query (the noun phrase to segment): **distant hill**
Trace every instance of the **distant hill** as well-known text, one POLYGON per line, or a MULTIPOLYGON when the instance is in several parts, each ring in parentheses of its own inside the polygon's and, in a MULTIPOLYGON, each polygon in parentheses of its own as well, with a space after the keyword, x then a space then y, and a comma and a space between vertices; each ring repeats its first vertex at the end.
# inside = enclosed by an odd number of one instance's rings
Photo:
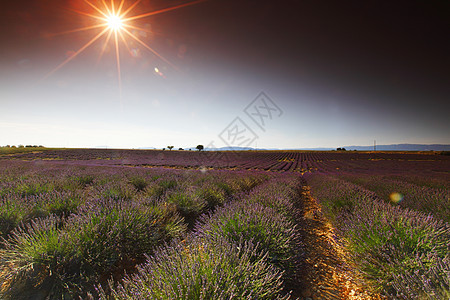
MULTIPOLYGON (((376 150, 379 151, 450 151, 450 145, 440 144, 392 144, 390 145, 376 145, 376 150)), ((374 151, 374 146, 373 145, 369 146, 343 146, 347 150, 370 151, 374 151)))
POLYGON ((249 147, 222 147, 218 148, 207 148, 204 150, 211 151, 242 151, 255 150, 255 148, 249 147))
MULTIPOLYGON (((376 148, 377 151, 450 151, 450 145, 440 144, 392 144, 390 145, 377 145, 376 148)), ((215 149, 204 149, 208 151, 214 150, 217 151, 234 151, 257 150, 300 150, 323 151, 327 151, 336 150, 336 148, 322 147, 311 148, 279 149, 272 148, 262 149, 259 148, 257 149, 249 147, 223 147, 215 149)), ((347 150, 369 151, 373 151, 373 145, 369 146, 342 146, 347 150)))

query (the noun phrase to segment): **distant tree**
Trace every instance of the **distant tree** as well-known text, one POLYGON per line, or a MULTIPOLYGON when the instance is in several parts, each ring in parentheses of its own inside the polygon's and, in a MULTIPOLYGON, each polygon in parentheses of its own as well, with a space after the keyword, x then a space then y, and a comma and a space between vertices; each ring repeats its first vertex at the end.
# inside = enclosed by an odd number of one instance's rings
POLYGON ((185 149, 182 148, 177 149, 181 151, 185 149))
POLYGON ((162 151, 165 151, 166 148, 163 148, 162 151))
POLYGON ((16 146, 14 145, 12 146, 10 147, 12 148, 16 148, 16 146))
POLYGON ((24 148, 24 146, 22 145, 18 145, 18 148, 24 148))
POLYGON ((197 150, 201 151, 205 148, 204 147, 203 145, 197 145, 196 149, 199 149, 197 150))
POLYGON ((6 145, 6 148, 10 148, 10 145, 6 145))
POLYGON ((342 150, 342 148, 338 148, 335 150, 340 151, 342 150))
POLYGON ((168 149, 171 150, 175 147, 173 146, 167 146, 168 149))

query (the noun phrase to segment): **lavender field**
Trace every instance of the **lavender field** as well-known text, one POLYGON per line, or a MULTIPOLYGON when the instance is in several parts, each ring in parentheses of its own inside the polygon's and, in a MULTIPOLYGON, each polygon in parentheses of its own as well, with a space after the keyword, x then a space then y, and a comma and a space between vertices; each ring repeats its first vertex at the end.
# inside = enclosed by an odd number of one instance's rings
POLYGON ((450 157, 436 153, 389 153, 269 151, 211 152, 140 150, 52 149, 0 155, 0 299, 448 299, 450 295, 450 188, 450 157))

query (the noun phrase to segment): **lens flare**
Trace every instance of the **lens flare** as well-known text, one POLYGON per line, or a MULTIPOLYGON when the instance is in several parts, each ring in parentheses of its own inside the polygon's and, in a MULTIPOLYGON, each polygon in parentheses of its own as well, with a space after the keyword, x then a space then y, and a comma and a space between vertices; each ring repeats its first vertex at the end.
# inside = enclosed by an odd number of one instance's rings
POLYGON ((70 56, 45 76, 44 80, 50 76, 65 65, 74 59, 81 53, 103 37, 105 39, 99 55, 99 60, 103 55, 108 43, 112 43, 115 50, 119 88, 121 94, 121 61, 120 56, 119 41, 124 44, 131 57, 136 57, 137 50, 129 48, 129 40, 136 42, 151 52, 160 59, 176 70, 178 70, 174 65, 142 40, 137 32, 147 32, 148 28, 144 28, 132 23, 136 20, 163 13, 200 3, 208 0, 198 0, 155 11, 131 15, 132 12, 142 0, 136 0, 132 5, 126 6, 126 0, 111 0, 108 5, 107 0, 101 0, 102 6, 95 5, 88 0, 83 0, 89 7, 95 11, 95 14, 83 11, 73 9, 71 10, 81 15, 86 16, 94 20, 96 24, 60 33, 55 35, 83 32, 93 30, 98 30, 98 33, 70 56))
POLYGON ((401 193, 396 192, 392 192, 394 193, 391 193, 389 197, 390 197, 391 202, 396 203, 398 203, 402 201, 404 197, 401 193))

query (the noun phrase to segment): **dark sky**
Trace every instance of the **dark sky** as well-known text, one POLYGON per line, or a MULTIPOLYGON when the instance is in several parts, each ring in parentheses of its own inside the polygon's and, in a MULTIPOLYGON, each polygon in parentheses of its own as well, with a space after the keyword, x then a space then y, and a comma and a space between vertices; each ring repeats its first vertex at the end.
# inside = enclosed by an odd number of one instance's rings
MULTIPOLYGON (((189 115, 195 119, 193 125, 201 136, 212 139, 262 90, 271 96, 285 112, 283 119, 273 123, 272 132, 260 133, 263 145, 282 144, 286 147, 319 146, 335 145, 336 141, 329 137, 337 135, 343 144, 357 143, 368 144, 376 138, 387 143, 401 142, 422 143, 449 143, 450 49, 449 37, 450 21, 450 1, 281 1, 212 0, 147 18, 139 23, 155 32, 147 41, 180 70, 175 70, 147 53, 146 64, 158 64, 165 74, 166 81, 154 84, 153 90, 159 97, 151 103, 167 103, 170 96, 199 98, 198 103, 188 105, 181 99, 171 100, 174 107, 193 107, 189 115), (210 131, 202 129, 199 119, 203 119, 207 128, 214 119, 218 122, 210 131), (207 100, 197 96, 203 93, 212 96, 207 100), (221 118, 209 117, 213 114, 226 114, 221 118), (307 133, 298 134, 299 130, 312 132, 310 137, 307 133), (224 108, 225 103, 232 103, 233 107, 224 108), (324 139, 312 138, 321 134, 324 139), (207 106, 217 109, 208 111, 207 106)), ((14 106, 24 95, 10 87, 20 82, 41 78, 65 59, 68 51, 75 51, 95 35, 95 31, 53 36, 52 34, 92 24, 90 20, 70 10, 77 9, 84 11, 88 8, 83 1, 65 0, 24 0, 4 2, 1 13, 0 52, 1 77, 7 90, 0 100, 6 109, 0 117, 13 116, 21 111, 14 106)), ((86 77, 98 78, 101 87, 85 90, 93 98, 106 97, 111 94, 101 88, 112 87, 105 82, 107 76, 91 77, 94 73, 86 71, 93 63, 88 57, 98 57, 94 47, 34 88, 42 93, 43 104, 54 107, 54 102, 49 100, 53 81, 64 77, 73 88, 60 93, 77 90, 76 84, 82 85, 86 77)), ((108 111, 97 109, 102 115, 121 114, 125 124, 133 114, 138 96, 148 92, 142 87, 148 78, 142 59, 123 63, 124 91, 121 109, 108 111)), ((174 6, 187 1, 143 0, 137 7, 143 12, 174 6)), ((182 111, 173 113, 181 122, 189 123, 191 119, 184 119, 182 111)), ((73 95, 70 101, 84 102, 73 95)), ((133 125, 151 126, 143 121, 133 125)), ((93 120, 88 113, 83 121, 93 120)), ((168 130, 179 131, 176 124, 168 130)), ((80 140, 80 147, 90 142, 80 140)), ((67 106, 62 106, 61 111, 67 111, 67 106)), ((105 75, 109 68, 105 65, 105 75)))

